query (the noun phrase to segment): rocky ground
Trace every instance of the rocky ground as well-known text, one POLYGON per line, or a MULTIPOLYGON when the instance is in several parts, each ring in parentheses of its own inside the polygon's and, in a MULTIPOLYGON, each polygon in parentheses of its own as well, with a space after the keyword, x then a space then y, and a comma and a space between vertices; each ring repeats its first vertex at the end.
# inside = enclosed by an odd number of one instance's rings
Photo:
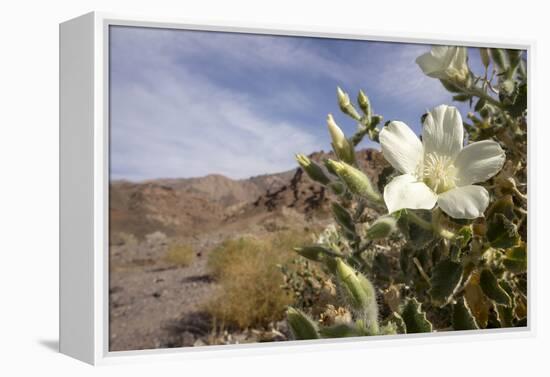
MULTIPOLYGON (((285 322, 275 323, 268 329, 241 330, 214 334, 211 320, 203 309, 204 302, 216 291, 217 284, 209 275, 207 261, 210 251, 226 239, 248 235, 259 236, 283 230, 306 228, 312 224, 325 224, 330 220, 329 193, 309 180, 299 168, 291 171, 236 181, 217 175, 191 179, 150 181, 141 183, 115 182, 110 185, 110 259, 109 264, 110 350, 115 351, 202 345, 285 340, 288 336, 285 322), (165 258, 169 245, 175 242, 191 246, 196 255, 189 267, 181 267, 170 264, 165 258)), ((376 182, 379 175, 386 166, 379 152, 370 149, 358 152, 358 159, 363 170, 376 182)), ((317 153, 310 156, 316 161, 331 155, 317 153)))

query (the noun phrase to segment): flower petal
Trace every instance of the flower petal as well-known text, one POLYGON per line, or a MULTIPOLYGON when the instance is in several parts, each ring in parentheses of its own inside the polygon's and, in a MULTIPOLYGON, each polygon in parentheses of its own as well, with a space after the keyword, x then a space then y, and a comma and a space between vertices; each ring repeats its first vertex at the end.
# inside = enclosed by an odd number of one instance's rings
POLYGON ((490 140, 475 142, 467 146, 461 150, 456 159, 454 164, 457 169, 458 186, 463 186, 485 181, 492 177, 500 171, 505 161, 505 153, 497 142, 490 140))
POLYGON ((437 195, 432 191, 423 182, 419 182, 415 177, 409 174, 405 174, 400 176, 395 177, 390 183, 385 186, 384 193, 384 200, 388 209, 389 213, 391 213, 404 208, 413 209, 432 209, 436 203, 437 199, 437 195))
POLYGON ((428 113, 424 121, 423 136, 422 140, 426 154, 431 153, 435 153, 441 156, 447 156, 454 159, 462 148, 464 135, 462 120, 460 113, 455 107, 445 105, 441 105, 436 107, 428 113))
POLYGON ((460 47, 456 46, 455 48, 454 46, 455 52, 455 53, 451 63, 452 67, 458 71, 464 70, 466 66, 467 68, 467 51, 465 47, 460 47))
POLYGON ((436 78, 441 78, 444 68, 443 68, 440 60, 433 56, 431 51, 420 56, 416 60, 416 62, 422 70, 425 75, 436 78))
POLYGON ((489 195, 486 189, 483 186, 469 185, 468 186, 458 187, 443 193, 439 195, 437 202, 440 208, 448 215, 454 218, 461 219, 472 219, 483 216, 483 214, 489 203, 489 195))
POLYGON ((421 161, 423 157, 423 147, 421 142, 417 135, 404 123, 399 121, 392 121, 382 129, 379 136, 382 152, 386 160, 396 169, 402 173, 414 173, 418 165, 421 161))
POLYGON ((435 78, 445 79, 446 77, 445 71, 448 65, 451 58, 452 58, 452 54, 449 54, 449 46, 433 46, 430 52, 428 52, 420 56, 416 60, 416 62, 420 67, 425 75, 435 78))

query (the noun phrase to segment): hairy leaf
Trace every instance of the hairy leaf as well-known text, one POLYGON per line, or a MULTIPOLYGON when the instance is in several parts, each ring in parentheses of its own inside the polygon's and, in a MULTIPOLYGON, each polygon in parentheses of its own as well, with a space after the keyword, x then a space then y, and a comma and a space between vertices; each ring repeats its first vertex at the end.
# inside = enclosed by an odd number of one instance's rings
POLYGON ((429 292, 432 299, 435 303, 441 306, 447 304, 449 300, 459 285, 462 279, 463 268, 461 264, 454 262, 449 259, 441 261, 434 267, 430 281, 431 285, 429 292))
POLYGON ((431 332, 433 327, 431 323, 426 319, 426 313, 421 310, 421 304, 414 298, 410 298, 407 302, 403 308, 401 316, 405 322, 406 328, 407 333, 418 333, 431 332))
POLYGON ((467 304, 466 300, 462 296, 453 307, 452 323, 455 330, 468 330, 479 329, 479 328, 471 311, 467 304))
POLYGON ((332 326, 322 327, 319 331, 320 335, 324 338, 333 338, 354 337, 366 335, 360 331, 357 327, 351 324, 337 324, 332 326))
POLYGON ((507 250, 505 258, 503 259, 503 263, 508 270, 515 273, 524 273, 527 269, 527 256, 525 244, 521 245, 507 250))
POLYGON ((511 299, 507 292, 501 287, 495 275, 489 269, 485 269, 481 272, 480 279, 480 285, 485 295, 496 303, 502 305, 507 306, 511 306, 511 299))
POLYGON ((519 242, 520 238, 517 227, 514 223, 501 213, 496 213, 488 224, 487 233, 487 238, 493 247, 498 248, 507 248, 515 246, 519 242))
POLYGON ((316 323, 308 316, 304 313, 298 309, 293 308, 289 307, 287 311, 287 320, 291 331, 293 335, 296 340, 317 339, 319 338, 319 336, 316 323))

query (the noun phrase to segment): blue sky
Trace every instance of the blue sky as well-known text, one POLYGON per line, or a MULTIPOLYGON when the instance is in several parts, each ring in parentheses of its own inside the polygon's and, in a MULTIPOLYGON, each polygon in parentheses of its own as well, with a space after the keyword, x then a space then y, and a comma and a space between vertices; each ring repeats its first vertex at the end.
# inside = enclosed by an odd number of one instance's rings
MULTIPOLYGON (((354 121, 339 112, 336 97, 336 86, 340 86, 354 98, 360 88, 367 92, 376 113, 383 115, 385 120, 402 120, 419 133, 421 116, 426 110, 442 103, 451 103, 451 96, 437 80, 425 77, 413 60, 431 48, 427 45, 296 37, 290 37, 129 27, 111 27, 110 60, 111 178, 137 181, 156 178, 203 176, 209 174, 222 174, 232 178, 241 178, 287 170, 295 167, 294 154, 331 149, 325 121, 328 113, 332 113, 346 134, 351 135, 357 126, 354 121)), ((481 74, 478 52, 470 51, 470 65, 481 74)), ((359 147, 379 147, 366 139, 359 147)), ((455 103, 464 117, 468 108, 455 103)))

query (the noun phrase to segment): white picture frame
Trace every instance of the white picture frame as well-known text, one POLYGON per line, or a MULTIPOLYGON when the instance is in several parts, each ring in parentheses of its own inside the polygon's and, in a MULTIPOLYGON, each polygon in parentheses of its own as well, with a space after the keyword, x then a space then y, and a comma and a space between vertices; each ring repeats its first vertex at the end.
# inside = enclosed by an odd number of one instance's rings
MULTIPOLYGON (((303 351, 375 347, 392 345, 399 342, 429 343, 451 341, 471 341, 479 338, 504 339, 511 337, 529 337, 535 334, 535 272, 533 268, 536 251, 529 247, 528 256, 528 327, 522 328, 440 333, 424 335, 401 335, 378 337, 287 342, 205 347, 109 352, 108 347, 109 318, 108 313, 109 280, 108 275, 108 200, 109 168, 108 49, 109 45, 108 30, 111 25, 118 25, 279 35, 308 36, 412 43, 461 44, 475 46, 526 49, 529 57, 529 104, 532 97, 532 83, 536 74, 533 65, 534 42, 509 39, 496 40, 481 38, 439 38, 435 35, 418 35, 338 29, 330 30, 311 27, 288 27, 231 23, 195 24, 191 21, 128 16, 94 12, 66 21, 60 25, 60 352, 91 364, 104 364, 149 359, 196 358, 295 352, 297 348, 303 351)), ((528 138, 532 138, 532 114, 529 113, 528 138)), ((532 199, 529 203, 529 222, 533 217, 532 199)), ((533 154, 533 144, 529 142, 529 159, 533 154)), ((530 240, 533 226, 529 230, 530 240)))

